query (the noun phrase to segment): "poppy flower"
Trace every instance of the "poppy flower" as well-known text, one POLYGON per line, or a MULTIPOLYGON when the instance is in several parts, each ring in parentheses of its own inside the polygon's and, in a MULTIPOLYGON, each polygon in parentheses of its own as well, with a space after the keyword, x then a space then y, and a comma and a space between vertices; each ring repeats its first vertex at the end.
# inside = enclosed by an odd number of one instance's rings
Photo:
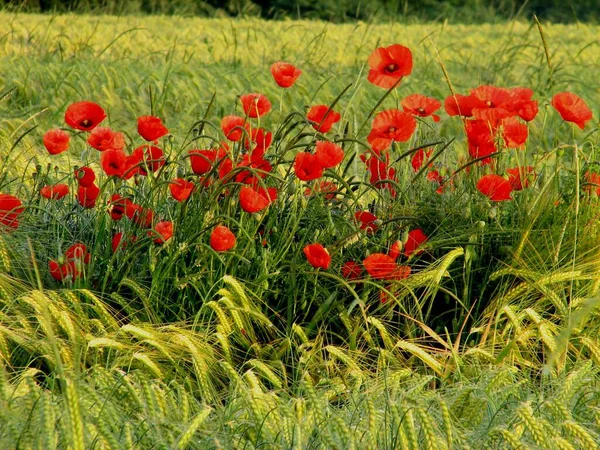
POLYGON ((240 96, 240 100, 242 104, 245 113, 248 117, 253 118, 257 118, 262 116, 268 113, 271 109, 271 103, 265 95, 258 93, 252 93, 240 96))
POLYGON ((231 250, 236 244, 236 238, 235 236, 228 227, 221 225, 217 225, 213 230, 210 237, 210 245, 212 249, 218 252, 223 252, 231 250))
POLYGON ((467 120, 465 123, 465 129, 467 137, 469 153, 472 158, 485 158, 481 160, 481 164, 488 164, 491 162, 491 158, 487 158, 487 156, 491 155, 497 151, 496 146, 494 141, 495 131, 490 124, 482 120, 467 120))
POLYGON ((215 161, 216 157, 216 150, 197 150, 190 150, 188 153, 190 157, 190 161, 193 173, 197 175, 204 175, 210 171, 215 161))
POLYGON ((500 124, 502 128, 502 137, 507 148, 511 148, 524 149, 528 136, 528 128, 526 124, 522 123, 515 117, 508 117, 510 118, 503 119, 500 124))
POLYGON ((411 256, 414 253, 418 254, 423 251, 416 251, 429 239, 421 229, 415 229, 410 231, 409 230, 407 242, 404 245, 403 254, 407 257, 411 256))
POLYGON ((364 154, 359 157, 366 164, 370 177, 369 181, 376 189, 389 189, 393 196, 395 194, 395 190, 392 184, 383 182, 383 180, 396 180, 396 170, 388 166, 387 157, 382 158, 375 155, 371 155, 367 158, 364 154))
POLYGON ((493 174, 482 176, 477 184, 477 189, 484 195, 493 201, 500 201, 511 200, 512 187, 509 181, 499 175, 493 174))
POLYGON ((316 131, 323 133, 330 131, 334 123, 336 123, 341 119, 341 115, 331 109, 326 105, 317 105, 310 108, 308 112, 306 117, 316 131))
POLYGON ((509 177, 508 180, 511 186, 513 191, 519 191, 530 186, 531 183, 536 177, 534 169, 532 166, 526 166, 522 167, 509 168, 506 171, 509 177))
POLYGON ((403 245, 401 241, 397 240, 390 246, 390 250, 388 252, 388 256, 389 256, 395 260, 398 258, 402 251, 403 247, 403 245))
POLYGON ((153 142, 164 136, 169 132, 159 117, 151 116, 140 116, 137 120, 137 127, 138 133, 145 141, 153 142))
POLYGON ((323 167, 319 162, 317 155, 312 154, 308 152, 300 152, 296 154, 293 167, 296 175, 301 181, 311 181, 320 178, 323 174, 323 167))
MULTIPOLYGON (((242 160, 238 163, 237 168, 248 167, 265 172, 269 172, 273 169, 269 161, 264 159, 258 158, 254 158, 250 155, 246 154, 242 156, 242 160)), ((247 170, 241 170, 235 177, 235 181, 248 184, 252 184, 256 177, 265 178, 266 174, 257 172, 251 172, 247 170)))
POLYGON ((172 238, 173 234, 173 222, 169 221, 160 221, 155 225, 154 229, 147 232, 149 237, 154 237, 156 238, 152 241, 156 244, 163 244, 172 238))
POLYGON ((263 210, 274 200, 273 196, 274 192, 265 191, 256 189, 250 186, 244 186, 240 189, 239 198, 241 207, 245 211, 252 214, 263 210))
POLYGON ((328 251, 322 245, 317 243, 313 243, 305 246, 303 251, 310 265, 316 268, 328 269, 330 265, 331 261, 331 257, 328 251))
POLYGON ((76 270, 74 264, 69 262, 61 264, 55 260, 50 260, 48 264, 49 271, 51 276, 57 281, 61 282, 70 276, 77 277, 75 276, 76 270))
POLYGON ((333 168, 342 162, 344 158, 344 153, 343 149, 339 146, 331 142, 323 141, 317 141, 315 149, 316 161, 325 169, 333 168))
POLYGON ((44 134, 43 139, 43 143, 49 154, 54 155, 59 154, 68 150, 70 142, 70 134, 60 129, 56 128, 56 129, 49 130, 44 134))
POLYGON ((93 208, 96 204, 96 200, 101 190, 94 184, 89 185, 91 186, 80 186, 78 190, 77 201, 85 208, 93 208))
POLYGON ((413 65, 412 53, 407 47, 397 44, 386 47, 378 48, 369 56, 368 62, 370 69, 369 73, 367 77, 368 81, 377 86, 388 89, 395 85, 404 77, 410 75, 413 65))
POLYGON ((365 259, 363 260, 363 264, 366 270, 371 277, 375 279, 386 279, 393 273, 396 268, 396 264, 395 260, 391 257, 385 254, 381 253, 375 253, 370 255, 365 259))
POLYGON ((141 206, 130 201, 126 203, 125 213, 130 220, 135 224, 143 228, 147 228, 151 227, 154 215, 153 211, 148 208, 144 208, 141 206))
POLYGON ((401 103, 404 111, 416 116, 425 117, 431 116, 435 122, 439 122, 440 118, 439 115, 434 114, 437 110, 441 108, 441 103, 437 99, 418 94, 412 94, 403 99, 401 103))
POLYGON ((593 191, 598 196, 600 196, 600 174, 593 172, 586 171, 584 177, 586 184, 584 188, 587 194, 591 194, 593 191))
POLYGON ((110 205, 111 206, 110 211, 111 219, 115 221, 119 221, 125 213, 127 205, 130 201, 129 199, 123 197, 118 194, 113 194, 111 198, 110 205))
POLYGON ((272 142, 272 133, 261 128, 252 128, 250 134, 250 138, 245 139, 245 146, 246 150, 251 151, 252 158, 262 158, 267 150, 270 146, 272 142))
POLYGON ((430 158, 434 150, 430 149, 426 150, 422 149, 418 149, 414 154, 411 160, 411 165, 414 171, 417 172, 421 169, 425 160, 430 158))
POLYGON ((138 167, 136 167, 138 173, 143 176, 147 176, 147 171, 154 172, 158 171, 166 162, 163 151, 158 147, 150 145, 143 145, 136 148, 132 153, 131 158, 128 162, 130 166, 131 164, 138 167))
POLYGON ((361 278, 362 268, 360 264, 354 261, 348 261, 342 265, 341 270, 341 275, 345 278, 349 280, 355 280, 361 278))
POLYGON ((93 102, 85 101, 70 104, 65 113, 65 122, 70 126, 75 129, 83 131, 91 131, 103 121, 106 117, 106 113, 101 106, 93 102))
POLYGON ((321 182, 311 187, 307 187, 304 192, 304 195, 309 197, 315 195, 323 195, 326 200, 334 199, 336 193, 338 190, 338 186, 334 183, 327 181, 321 181, 321 182))
POLYGON ((228 115, 223 118, 221 122, 221 128, 225 136, 228 140, 236 142, 241 140, 244 135, 244 130, 248 130, 249 127, 244 118, 234 115, 228 115))
POLYGON ((91 260, 91 254, 88 250, 84 243, 75 243, 68 248, 65 253, 65 258, 69 261, 79 261, 85 264, 89 264, 91 260))
POLYGON ((55 185, 48 185, 41 188, 40 191, 41 196, 47 199, 59 200, 66 196, 69 192, 69 187, 65 184, 57 184, 55 185))
POLYGON ((23 213, 23 209, 21 200, 14 196, 9 194, 0 194, 0 224, 12 228, 17 229, 19 224, 18 219, 19 215, 23 213))
POLYGON ((568 92, 561 92, 553 96, 551 103, 565 121, 575 123, 580 129, 584 129, 587 122, 592 119, 593 113, 588 107, 584 100, 575 94, 568 92))
POLYGON ((394 270, 388 277, 389 280, 400 280, 408 278, 411 272, 411 270, 410 266, 402 265, 398 265, 394 270))
POLYGON ((170 192, 174 199, 180 202, 187 200, 190 196, 195 186, 193 182, 188 181, 182 178, 178 178, 171 181, 169 185, 170 192))
POLYGON ((373 233, 378 229, 378 225, 375 222, 379 219, 375 215, 368 211, 357 211, 354 216, 357 221, 360 222, 360 229, 365 230, 369 233, 373 233))
POLYGON ((449 116, 473 117, 473 110, 479 107, 484 107, 485 105, 480 99, 472 95, 466 95, 456 94, 447 97, 445 100, 444 105, 445 110, 449 116))
POLYGON ((91 186, 94 182, 96 178, 94 171, 89 167, 82 167, 75 169, 74 174, 77 181, 80 186, 87 187, 91 186))
POLYGON ((416 121, 413 116, 409 113, 395 109, 391 109, 378 113, 374 118, 371 131, 367 138, 370 145, 378 152, 382 151, 390 147, 392 141, 399 142, 404 142, 409 140, 416 128, 416 121))
POLYGON ((102 152, 110 149, 115 150, 123 150, 125 146, 125 140, 123 134, 119 132, 116 132, 107 127, 102 127, 98 126, 92 130, 88 137, 87 141, 89 145, 97 150, 102 152))
POLYGON ((118 249, 124 249, 128 244, 133 243, 137 240, 136 236, 132 236, 125 239, 122 232, 117 232, 113 237, 111 241, 111 246, 113 254, 114 252, 115 254, 118 249))
POLYGON ((104 171, 108 176, 112 176, 121 177, 124 173, 128 166, 127 164, 128 158, 124 151, 120 150, 109 149, 101 153, 100 162, 101 166, 104 171))
POLYGON ((287 88, 291 87, 302 73, 302 71, 291 64, 284 62, 276 62, 271 66, 270 70, 273 77, 275 81, 279 86, 283 88, 287 88))

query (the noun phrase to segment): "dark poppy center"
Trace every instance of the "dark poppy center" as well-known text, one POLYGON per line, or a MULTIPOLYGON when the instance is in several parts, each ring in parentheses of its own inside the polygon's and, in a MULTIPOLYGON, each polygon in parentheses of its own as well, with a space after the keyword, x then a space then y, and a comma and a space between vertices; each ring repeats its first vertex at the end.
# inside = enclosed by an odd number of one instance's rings
POLYGON ((489 101, 486 101, 486 105, 489 107, 493 107, 494 105, 492 101, 491 100, 487 100, 489 101))
POLYGON ((396 131, 396 127, 392 126, 390 128, 389 126, 388 132, 390 133, 394 133, 396 131))
POLYGON ((398 70, 398 65, 395 63, 390 63, 385 69, 386 72, 388 73, 392 73, 398 70))
POLYGON ((109 162, 109 167, 110 167, 116 170, 119 169, 119 164, 116 162, 111 162, 110 164, 109 162))
POLYGON ((80 125, 87 128, 87 127, 91 126, 92 122, 92 121, 88 119, 84 119, 80 121, 80 125))
POLYGON ((417 110, 419 114, 425 114, 426 112, 424 108, 423 107, 419 107, 421 108, 417 108, 419 109, 417 110))

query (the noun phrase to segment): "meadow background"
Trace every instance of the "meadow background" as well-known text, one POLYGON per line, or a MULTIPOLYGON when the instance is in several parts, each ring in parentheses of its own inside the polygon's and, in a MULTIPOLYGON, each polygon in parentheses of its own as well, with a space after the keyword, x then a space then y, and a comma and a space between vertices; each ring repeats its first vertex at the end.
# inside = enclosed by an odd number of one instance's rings
MULTIPOLYGON (((205 118, 215 123, 236 110, 240 93, 263 92, 275 105, 266 122, 275 129, 292 110, 304 113, 309 105, 332 102, 348 87, 336 106, 349 130, 336 135, 365 140, 360 128, 384 92, 366 81, 366 60, 374 48, 399 42, 411 48, 415 61, 414 71, 382 105, 393 108, 403 96, 416 92, 443 99, 450 94, 440 61, 456 91, 463 93, 481 84, 531 87, 540 103, 540 116, 530 127, 527 161, 546 168, 537 185, 508 207, 497 207, 477 198, 468 176, 457 191, 440 200, 423 180, 404 169, 401 182, 411 193, 391 209, 397 216, 410 216, 433 237, 415 275, 392 291, 401 307, 395 310, 380 306, 377 283, 365 284, 356 300, 340 280, 308 271, 299 251, 276 250, 295 240, 299 249, 311 237, 296 233, 301 229, 336 228, 325 204, 309 207, 290 189, 286 209, 266 216, 285 231, 274 232, 274 256, 255 255, 260 265, 209 253, 182 231, 177 243, 163 250, 137 253, 136 265, 107 256, 99 243, 107 237, 99 213, 85 222, 73 210, 61 217, 70 219, 68 233, 37 218, 17 232, 0 236, 0 448, 195 448, 597 448, 600 437, 600 349, 598 312, 600 277, 597 197, 586 195, 584 172, 595 167, 600 93, 600 27, 588 23, 556 24, 542 22, 545 44, 533 19, 506 20, 493 15, 495 23, 400 23, 356 22, 337 24, 318 21, 163 16, 78 14, 44 15, 6 10, 0 14, 0 192, 11 191, 44 210, 44 204, 32 189, 40 177, 57 175, 93 158, 83 140, 74 140, 69 152, 50 158, 40 140, 46 130, 62 125, 65 107, 84 98, 100 103, 108 113, 107 125, 134 138, 136 117, 152 113, 163 118, 174 137, 169 146, 177 149, 194 123, 205 118), (107 274, 101 287, 85 280, 72 286, 57 285, 45 272, 44 262, 53 257, 64 236, 95 242, 95 273, 107 274), (580 94, 596 115, 583 133, 564 124, 548 103, 552 95, 566 89, 580 94), (291 91, 278 90, 269 73, 269 66, 278 59, 292 62, 305 72, 291 91), (197 246, 201 262, 190 269, 178 267, 185 246, 197 246), (312 300, 291 318, 284 305, 312 300), (573 140, 582 152, 573 158, 573 140)), ((466 146, 461 121, 446 118, 416 144, 455 138, 438 162, 454 168, 465 162, 466 146)), ((208 199, 192 208, 193 216, 180 224, 181 231, 210 220, 208 199)), ((362 237, 347 251, 359 258, 366 248, 383 248, 384 242, 362 237)), ((345 147, 354 174, 362 173, 357 159, 359 144, 345 147)), ((237 243, 253 256, 251 237, 237 243)), ((160 14, 160 2, 143 4, 160 14)), ((227 207, 214 206, 213 214, 228 213, 227 207)), ((254 12, 253 5, 240 2, 243 11, 254 12)))

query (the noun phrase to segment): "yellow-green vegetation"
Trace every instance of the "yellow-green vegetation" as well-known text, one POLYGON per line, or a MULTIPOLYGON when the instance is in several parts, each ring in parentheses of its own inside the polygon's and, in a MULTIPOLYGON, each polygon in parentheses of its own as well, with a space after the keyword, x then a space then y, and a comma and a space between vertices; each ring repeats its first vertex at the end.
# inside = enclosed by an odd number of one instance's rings
MULTIPOLYGON (((561 122, 547 104, 553 93, 569 89, 581 95, 597 114, 600 101, 598 27, 582 24, 568 26, 542 24, 545 46, 536 25, 518 22, 501 25, 334 25, 318 22, 141 17, 12 15, 0 13, 0 191, 19 194, 28 208, 20 228, 0 234, 0 448, 36 449, 141 448, 488 449, 593 449, 600 443, 600 233, 597 186, 584 176, 596 166, 597 115, 583 133, 561 122), (396 107, 400 97, 416 91, 442 99, 451 93, 442 64, 455 91, 464 93, 480 84, 532 87, 541 103, 538 120, 530 125, 528 149, 505 151, 506 159, 536 166, 540 177, 510 202, 493 203, 476 191, 474 178, 486 169, 473 165, 470 175, 461 169, 445 195, 437 195, 430 182, 412 171, 406 158, 398 164, 398 196, 361 191, 368 183, 346 175, 366 135, 361 126, 385 92, 366 82, 366 60, 375 47, 396 42, 411 47, 415 60, 414 72, 386 100, 385 107, 396 107), (200 188, 189 202, 177 203, 168 195, 168 179, 189 175, 186 132, 206 115, 205 129, 238 107, 238 94, 264 92, 275 106, 265 122, 280 133, 273 139, 281 160, 308 146, 286 121, 289 113, 317 103, 329 104, 351 84, 336 106, 347 126, 346 168, 328 175, 343 186, 334 202, 303 195, 306 185, 289 176, 276 204, 257 214, 240 213, 237 201, 227 197, 240 183, 214 181, 215 191, 200 188), (61 179, 72 184, 71 166, 99 159, 76 135, 68 152, 51 158, 40 143, 45 130, 63 125, 66 105, 85 98, 102 104, 110 116, 106 124, 135 140, 135 117, 151 113, 163 117, 173 137, 161 141, 170 159, 160 177, 102 181, 104 197, 119 189, 176 224, 174 239, 161 247, 130 221, 111 221, 104 205, 84 210, 72 196, 61 202, 48 202, 37 194, 41 185, 61 179), (403 259, 413 273, 401 280, 344 279, 338 270, 345 260, 362 261, 367 253, 382 252, 418 225, 430 235, 423 252, 403 259), (74 242, 83 241, 93 255, 81 278, 60 283, 49 275, 48 264, 74 242), (278 90, 268 73, 272 61, 291 60, 305 71, 292 92, 278 90), (310 268, 301 252, 304 244, 328 238, 335 268, 329 271, 310 268), (221 221, 236 229, 236 250, 217 254, 207 242, 210 230, 221 221), (369 234, 352 221, 354 212, 370 202, 386 212, 378 233, 369 234), (139 237, 125 250, 111 251, 111 240, 116 230, 139 237)), ((437 163, 457 170, 466 157, 461 120, 455 117, 413 143, 450 142, 437 163)))

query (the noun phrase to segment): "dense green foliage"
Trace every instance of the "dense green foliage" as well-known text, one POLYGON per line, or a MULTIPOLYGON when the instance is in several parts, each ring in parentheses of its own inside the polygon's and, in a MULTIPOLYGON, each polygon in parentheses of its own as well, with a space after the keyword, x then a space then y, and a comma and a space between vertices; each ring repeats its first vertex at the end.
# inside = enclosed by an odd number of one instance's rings
POLYGON ((598 195, 583 174, 597 167, 597 115, 583 132, 563 122, 547 102, 554 93, 569 89, 583 96, 596 114, 599 102, 597 26, 544 26, 545 46, 536 27, 520 21, 501 26, 377 25, 334 25, 312 22, 146 17, 10 15, 0 14, 0 192, 16 193, 28 205, 20 228, 0 236, 0 448, 411 448, 505 448, 592 449, 600 438, 600 232, 598 195), (531 87, 541 105, 525 150, 505 150, 498 159, 498 172, 515 164, 532 164, 540 175, 530 188, 514 194, 514 201, 492 204, 475 189, 476 179, 488 169, 474 165, 465 171, 468 155, 461 119, 444 117, 440 124, 422 121, 414 141, 393 147, 398 173, 398 198, 368 188, 359 159, 373 108, 394 108, 408 93, 421 92, 442 99, 450 93, 440 61, 456 91, 463 93, 482 83, 531 87), (227 180, 195 193, 189 203, 174 203, 163 180, 189 174, 188 148, 221 138, 218 119, 239 110, 237 95, 255 91, 266 93, 275 107, 260 123, 276 132, 271 154, 282 162, 272 176, 288 182, 277 203, 261 214, 240 213, 237 203, 215 193, 237 192, 239 185, 227 180), (127 143, 136 146, 135 117, 151 112, 164 118, 173 136, 159 140, 170 160, 161 174, 126 183, 104 178, 102 200, 94 210, 82 210, 72 195, 55 203, 38 196, 40 186, 62 180, 74 185, 72 168, 85 162, 97 167, 98 153, 87 146, 81 134, 73 136, 70 151, 50 157, 40 143, 45 130, 63 125, 65 105, 83 98, 100 102, 110 115, 106 125, 125 132, 127 143), (326 176, 344 185, 334 201, 303 196, 306 185, 284 171, 295 152, 310 148, 315 133, 303 118, 308 105, 334 102, 343 119, 328 136, 344 146, 347 162, 326 176), (382 250, 416 226, 430 235, 424 253, 404 260, 414 271, 404 280, 382 282, 366 277, 348 282, 339 275, 342 262, 382 250), (176 224, 174 239, 161 247, 128 222, 112 223, 102 207, 114 189, 121 189, 176 224), (415 56, 414 72, 390 95, 366 82, 365 61, 375 46, 396 42, 399 35, 415 56), (58 283, 48 273, 48 263, 74 241, 84 241, 94 256, 82 279, 58 283), (425 143, 439 153, 434 164, 455 183, 443 195, 409 164, 410 153, 425 143), (269 75, 269 65, 280 58, 292 61, 305 72, 291 91, 280 92, 269 75), (208 233, 219 220, 236 229, 237 245, 233 252, 215 253, 208 244, 208 233), (317 240, 330 247, 334 263, 329 271, 315 270, 306 263, 301 247, 317 240), (358 230, 351 213, 370 204, 385 221, 373 235, 358 230), (115 230, 138 233, 138 241, 124 252, 113 254, 109 244, 115 230))
POLYGON ((546 19, 558 22, 596 21, 600 15, 600 5, 594 0, 582 0, 570 3, 559 0, 407 0, 228 0, 133 0, 33 0, 25 3, 13 0, 4 0, 5 5, 30 11, 69 11, 84 12, 93 11, 114 14, 182 14, 208 16, 227 14, 234 16, 260 16, 264 18, 307 18, 327 20, 338 22, 361 20, 388 20, 392 17, 396 20, 428 20, 479 23, 483 21, 495 21, 519 17, 527 18, 534 14, 546 19))

